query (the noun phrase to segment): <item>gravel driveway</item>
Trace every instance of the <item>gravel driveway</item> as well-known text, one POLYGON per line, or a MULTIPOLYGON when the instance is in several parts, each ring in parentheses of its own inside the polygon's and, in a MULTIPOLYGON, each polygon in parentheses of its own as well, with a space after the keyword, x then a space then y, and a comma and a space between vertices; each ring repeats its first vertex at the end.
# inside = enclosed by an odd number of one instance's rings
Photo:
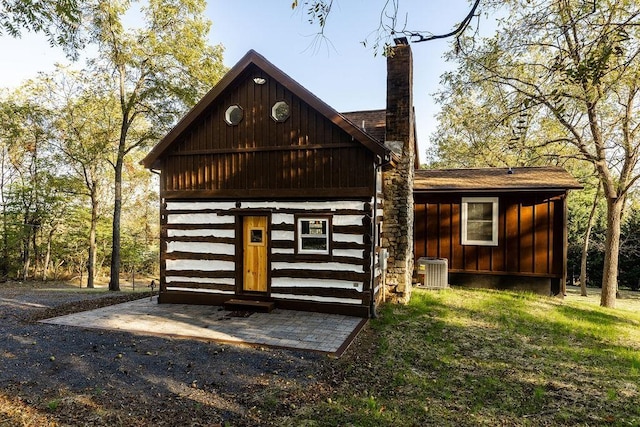
POLYGON ((79 292, 75 289, 35 289, 33 285, 0 285, 0 425, 83 425, 164 426, 269 425, 273 419, 286 414, 301 404, 298 400, 322 394, 323 385, 318 377, 327 358, 321 354, 299 351, 243 347, 181 339, 141 336, 123 332, 101 331, 38 323, 40 319, 101 306, 131 298, 130 293, 114 298, 112 294, 79 292), (23 414, 30 414, 33 424, 27 422, 23 414))

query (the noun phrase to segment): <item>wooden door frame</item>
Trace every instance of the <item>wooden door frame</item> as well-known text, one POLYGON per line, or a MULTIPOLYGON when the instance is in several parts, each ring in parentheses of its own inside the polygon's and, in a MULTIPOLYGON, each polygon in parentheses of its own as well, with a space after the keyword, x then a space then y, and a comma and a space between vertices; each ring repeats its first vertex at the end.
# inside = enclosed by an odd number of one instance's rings
POLYGON ((239 210, 235 212, 236 218, 236 227, 235 231, 236 237, 235 241, 236 265, 236 286, 235 293, 239 296, 250 296, 255 299, 270 299, 271 291, 271 218, 272 212, 269 210, 239 210), (262 292, 248 291, 244 290, 244 217, 261 216, 266 217, 266 261, 266 291, 262 292))

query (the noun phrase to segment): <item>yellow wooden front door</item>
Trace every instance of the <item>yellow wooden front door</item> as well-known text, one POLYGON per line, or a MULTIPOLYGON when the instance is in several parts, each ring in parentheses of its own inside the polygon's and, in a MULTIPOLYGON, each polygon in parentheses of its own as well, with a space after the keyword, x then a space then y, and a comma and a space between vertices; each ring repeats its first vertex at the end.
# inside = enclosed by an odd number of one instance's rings
POLYGON ((244 249, 243 262, 243 290, 254 292, 267 292, 267 286, 267 217, 265 216, 246 216, 243 220, 243 245, 244 249))

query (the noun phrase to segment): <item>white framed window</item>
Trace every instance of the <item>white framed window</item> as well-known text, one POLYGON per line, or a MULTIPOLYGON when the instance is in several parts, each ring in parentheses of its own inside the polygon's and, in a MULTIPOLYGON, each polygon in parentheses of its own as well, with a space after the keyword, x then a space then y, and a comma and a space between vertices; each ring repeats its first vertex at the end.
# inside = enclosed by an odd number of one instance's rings
POLYGON ((463 245, 498 246, 498 219, 499 215, 498 208, 498 197, 463 197, 461 207, 461 228, 462 234, 461 239, 463 245))
POLYGON ((330 217, 320 218, 299 217, 296 222, 297 228, 297 254, 311 254, 328 255, 330 252, 330 217))

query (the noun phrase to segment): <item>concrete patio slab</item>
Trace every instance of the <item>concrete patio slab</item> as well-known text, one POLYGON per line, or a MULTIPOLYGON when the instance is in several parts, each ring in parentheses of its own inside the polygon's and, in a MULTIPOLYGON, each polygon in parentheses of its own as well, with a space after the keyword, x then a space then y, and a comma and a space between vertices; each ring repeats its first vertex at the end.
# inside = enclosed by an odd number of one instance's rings
POLYGON ((93 310, 42 320, 43 323, 98 329, 116 330, 142 334, 198 339, 227 343, 308 350, 329 353, 336 356, 341 355, 367 321, 366 319, 341 315, 275 309, 270 313, 226 312, 222 307, 178 304, 158 304, 155 297, 105 307, 93 310))

